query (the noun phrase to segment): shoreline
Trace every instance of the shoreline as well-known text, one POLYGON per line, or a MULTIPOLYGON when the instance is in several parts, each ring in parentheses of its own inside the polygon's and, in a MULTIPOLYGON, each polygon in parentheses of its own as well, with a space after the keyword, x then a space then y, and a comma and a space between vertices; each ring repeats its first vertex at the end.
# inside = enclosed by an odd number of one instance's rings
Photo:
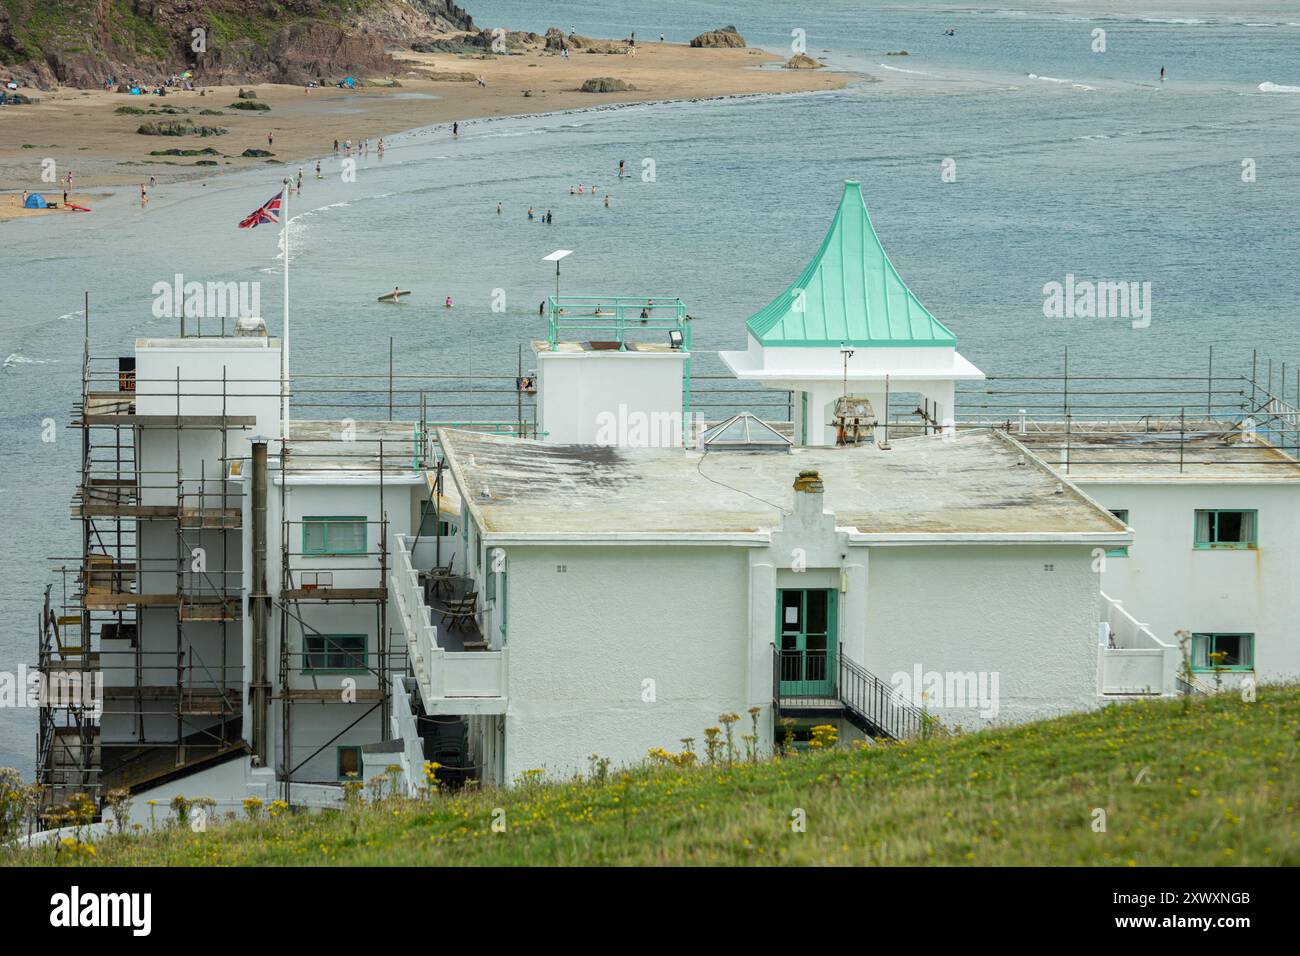
POLYGON ((60 201, 63 175, 71 168, 77 196, 95 188, 135 186, 156 176, 158 188, 268 164, 290 166, 333 156, 333 142, 369 140, 372 151, 380 139, 459 121, 463 124, 630 106, 838 90, 862 75, 838 69, 790 70, 772 67, 783 60, 778 54, 756 48, 708 49, 653 43, 637 47, 637 57, 577 53, 568 60, 542 50, 487 59, 451 54, 405 54, 396 86, 365 86, 354 91, 264 84, 242 87, 257 94, 252 101, 237 100, 240 86, 224 86, 158 96, 134 96, 104 91, 59 90, 34 104, 6 108, 0 115, 0 221, 62 214, 65 210, 21 210, 18 203, 23 188, 60 201), (229 132, 209 137, 141 135, 135 131, 142 123, 172 121, 218 126, 229 132), (607 93, 581 93, 577 86, 593 77, 613 77, 633 88, 607 93), (152 151, 172 149, 216 151, 207 155, 151 156, 152 151), (42 164, 53 159, 59 182, 41 183, 42 164), (233 110, 232 102, 254 102, 270 110, 233 110), (241 156, 245 149, 268 150, 272 157, 241 156), (115 112, 123 106, 143 111, 126 115, 115 112), (206 109, 221 115, 200 115, 206 109))

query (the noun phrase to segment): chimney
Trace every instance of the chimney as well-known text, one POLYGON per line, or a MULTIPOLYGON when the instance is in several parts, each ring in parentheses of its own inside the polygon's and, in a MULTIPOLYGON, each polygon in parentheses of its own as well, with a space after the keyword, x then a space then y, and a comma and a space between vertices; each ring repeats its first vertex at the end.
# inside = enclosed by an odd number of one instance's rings
POLYGON ((824 486, 819 472, 815 470, 801 470, 794 482, 794 513, 802 517, 820 517, 823 512, 823 498, 824 486))

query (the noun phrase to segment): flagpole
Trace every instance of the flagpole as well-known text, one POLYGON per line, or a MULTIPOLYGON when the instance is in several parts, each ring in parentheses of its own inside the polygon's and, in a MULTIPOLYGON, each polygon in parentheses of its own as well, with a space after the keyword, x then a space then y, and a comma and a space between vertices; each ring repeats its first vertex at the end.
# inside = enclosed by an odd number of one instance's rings
POLYGON ((289 216, 289 191, 288 180, 284 181, 282 208, 282 228, 284 259, 283 319, 280 374, 281 400, 282 439, 288 439, 289 434, 288 382, 289 316, 289 236, 288 232, 289 216))

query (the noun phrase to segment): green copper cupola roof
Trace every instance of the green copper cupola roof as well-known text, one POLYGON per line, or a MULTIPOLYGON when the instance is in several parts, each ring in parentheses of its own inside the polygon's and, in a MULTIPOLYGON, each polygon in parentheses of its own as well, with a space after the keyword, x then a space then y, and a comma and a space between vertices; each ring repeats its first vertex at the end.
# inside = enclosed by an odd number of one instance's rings
POLYGON ((956 346, 955 335, 925 308, 902 280, 887 256, 872 225, 858 181, 848 180, 830 227, 817 253, 795 282, 746 322, 748 330, 762 345, 780 347, 839 347, 841 343, 858 347, 956 346))

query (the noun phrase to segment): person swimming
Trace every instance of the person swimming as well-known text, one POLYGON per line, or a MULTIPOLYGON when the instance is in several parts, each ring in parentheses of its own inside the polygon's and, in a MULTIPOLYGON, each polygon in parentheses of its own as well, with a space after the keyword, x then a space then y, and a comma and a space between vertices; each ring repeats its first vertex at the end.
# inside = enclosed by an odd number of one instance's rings
POLYGON ((445 300, 444 306, 449 309, 453 307, 452 299, 450 295, 448 295, 445 300))
POLYGON ((579 183, 577 190, 578 194, 585 194, 585 189, 583 184, 579 183))
POLYGON ((605 208, 609 208, 610 204, 609 196, 607 193, 604 197, 603 202, 605 208))

